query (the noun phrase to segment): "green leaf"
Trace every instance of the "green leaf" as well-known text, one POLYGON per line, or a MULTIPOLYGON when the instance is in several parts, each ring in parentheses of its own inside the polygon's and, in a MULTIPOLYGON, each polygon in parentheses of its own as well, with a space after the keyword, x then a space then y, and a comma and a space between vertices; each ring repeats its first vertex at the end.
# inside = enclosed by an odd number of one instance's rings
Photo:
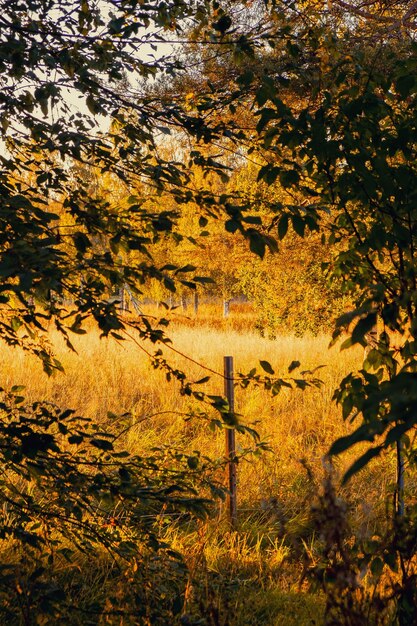
POLYGON ((285 188, 291 187, 297 185, 300 180, 300 176, 298 172, 294 169, 295 170, 291 170, 281 171, 279 178, 281 185, 285 188))
POLYGON ((384 568, 384 564, 383 560, 379 557, 375 557, 371 562, 370 569, 373 576, 378 577, 382 574, 384 568))
POLYGON ((265 254, 266 247, 266 243, 264 237, 257 232, 253 231, 249 234, 250 250, 261 258, 263 258, 265 254))
POLYGON ((288 214, 284 214, 280 219, 278 225, 278 236, 281 241, 285 236, 287 234, 289 222, 288 214))
POLYGON ((173 280, 167 277, 164 277, 163 282, 164 287, 169 291, 173 293, 177 292, 176 291, 176 287, 175 284, 173 280))
POLYGON ((250 70, 245 70, 237 79, 238 83, 245 86, 249 86, 252 82, 254 78, 254 73, 250 70))
POLYGON ((10 322, 10 324, 14 332, 17 332, 22 325, 22 323, 21 319, 17 317, 13 317, 10 322))
POLYGON ((176 275, 178 273, 186 273, 194 271, 197 269, 195 265, 188 264, 180 268, 176 271, 176 275))
POLYGON ((256 127, 257 132, 260 133, 268 124, 271 120, 276 119, 277 115, 277 113, 275 109, 269 108, 263 108, 261 112, 261 115, 256 127))
POLYGON ((300 237, 304 237, 305 231, 305 221, 298 215, 294 215, 292 216, 291 217, 292 223, 294 230, 300 237))
POLYGON ((83 442, 84 441, 84 437, 81 435, 70 435, 72 436, 68 437, 68 442, 71 444, 77 445, 83 442))
POLYGON ((300 361, 295 360, 291 362, 288 368, 288 372, 290 373, 296 369, 301 365, 300 361))
POLYGON ((258 225, 262 225, 262 219, 261 217, 256 215, 251 215, 253 216, 248 215, 243 218, 242 219, 243 222, 249 224, 258 225))
POLYGON ((191 456, 187 458, 187 464, 189 468, 193 470, 197 469, 197 468, 199 464, 199 458, 195 456, 191 456))
POLYGON ((199 276, 195 276, 191 279, 195 282, 201 284, 215 284, 215 280, 209 277, 199 276))
POLYGON ((416 84, 416 80, 415 76, 413 71, 413 73, 403 75, 398 78, 395 84, 397 90, 403 98, 408 97, 411 92, 415 90, 416 84))
POLYGON ((268 361, 263 360, 259 361, 259 362, 263 370, 269 374, 274 375, 275 373, 272 367, 268 361))
POLYGON ((370 433, 368 425, 364 424, 358 428, 352 433, 348 435, 341 437, 334 442, 331 446, 328 455, 337 455, 347 450, 354 445, 360 442, 367 441, 373 441, 375 435, 370 433))
POLYGON ((195 382, 194 384, 203 384, 209 381, 210 380, 210 376, 206 376, 196 381, 195 382))
POLYGON ((354 405, 354 399, 352 394, 350 394, 343 400, 342 407, 342 414, 343 420, 347 419, 351 413, 354 405))
POLYGON ((98 438, 91 438, 90 441, 91 445, 104 451, 108 451, 113 450, 113 446, 112 442, 104 439, 98 438))
POLYGON ((225 14, 224 13, 217 21, 212 24, 213 28, 223 34, 230 28, 232 24, 232 20, 229 15, 225 14))
POLYGON ((77 250, 81 253, 86 253, 87 249, 91 247, 91 242, 87 235, 85 233, 81 232, 77 232, 73 234, 73 238, 74 244, 77 250))
POLYGON ((11 387, 11 391, 13 394, 20 393, 25 390, 26 387, 22 385, 14 385, 11 387))
POLYGON ((130 471, 127 468, 123 467, 119 467, 119 469, 118 470, 121 481, 127 483, 131 482, 131 478, 132 478, 130 471))
POLYGON ((101 108, 97 100, 91 95, 91 94, 87 96, 86 101, 87 106, 90 112, 94 115, 95 115, 101 112, 101 108))
POLYGON ((230 219, 225 222, 225 230, 228 232, 233 233, 240 229, 241 227, 238 221, 237 221, 233 219, 230 219))
POLYGON ((378 456, 383 449, 383 446, 376 446, 378 447, 368 449, 366 453, 365 453, 354 462, 344 475, 343 479, 342 484, 346 484, 353 475, 355 474, 368 464, 370 460, 378 456))
POLYGON ((351 335, 352 344, 359 343, 362 345, 367 345, 367 341, 365 335, 375 327, 377 320, 377 314, 373 312, 367 315, 363 318, 359 320, 354 329, 351 335))
POLYGON ((280 168, 279 168, 275 166, 269 166, 269 167, 265 172, 264 176, 263 177, 267 185, 273 185, 277 179, 280 173, 280 168))

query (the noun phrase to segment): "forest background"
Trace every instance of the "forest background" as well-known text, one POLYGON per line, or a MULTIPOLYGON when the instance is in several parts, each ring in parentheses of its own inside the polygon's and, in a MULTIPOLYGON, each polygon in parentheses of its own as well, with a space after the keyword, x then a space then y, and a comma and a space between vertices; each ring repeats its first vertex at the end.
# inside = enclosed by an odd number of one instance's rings
MULTIPOLYGON (((416 351, 416 82, 415 7, 411 2, 364 3, 192 2, 54 2, 12 0, 0 3, 1 169, 0 333, 4 343, 1 436, 2 561, 0 581, 2 618, 12 623, 235 624, 252 623, 278 623, 290 605, 298 623, 321 620, 329 624, 414 623, 416 616, 415 404, 416 351), (256 309, 257 321, 249 322, 272 341, 251 344, 260 364, 234 378, 250 415, 264 418, 257 426, 233 411, 212 379, 223 375, 196 354, 196 336, 215 345, 214 336, 199 327, 197 336, 169 304, 197 295, 247 298, 256 309), (219 524, 226 460, 217 445, 224 430, 233 428, 243 438, 234 462, 247 469, 247 509, 238 530, 219 524), (58 377, 71 353, 92 353, 99 332, 104 347, 92 369, 104 371, 107 361, 119 392, 124 384, 116 371, 132 372, 127 395, 91 404, 91 387, 82 378, 78 360, 69 393, 58 377), (293 343, 286 368, 270 363, 278 334, 332 333, 332 344, 364 347, 376 325, 380 333, 363 358, 355 348, 318 381, 322 337, 293 343), (153 373, 112 352, 119 344, 147 355, 153 373), (124 316, 124 291, 140 309, 124 316), (276 430, 275 417, 284 415, 287 406, 289 427, 276 430), (364 496, 364 474, 375 479, 375 490, 364 496), (41 378, 36 359, 53 379, 41 378), (162 303, 158 310, 147 309, 149 299, 162 303), (299 367, 307 345, 306 368, 299 367), (173 397, 162 379, 173 385, 173 397)), ((229 332, 217 338, 223 347, 230 337, 237 352, 240 337, 229 332)))

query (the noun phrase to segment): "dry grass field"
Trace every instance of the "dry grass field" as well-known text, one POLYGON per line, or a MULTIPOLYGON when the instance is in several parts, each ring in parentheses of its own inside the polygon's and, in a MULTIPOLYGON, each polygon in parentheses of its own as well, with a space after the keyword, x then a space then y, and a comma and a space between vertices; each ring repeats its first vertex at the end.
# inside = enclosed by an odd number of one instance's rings
MULTIPOLYGON (((317 538, 309 525, 311 505, 320 489, 324 472, 323 458, 332 441, 346 433, 350 426, 343 423, 339 409, 332 402, 333 391, 345 374, 360 367, 363 349, 341 352, 336 348, 328 349, 328 336, 306 337, 283 336, 267 341, 232 320, 223 321, 223 328, 175 322, 168 332, 176 351, 164 346, 163 353, 172 365, 184 371, 191 381, 210 375, 203 391, 223 395, 223 379, 205 368, 222 373, 223 355, 233 355, 236 372, 246 373, 263 360, 270 362, 278 375, 288 376, 288 365, 294 360, 301 361, 301 370, 324 366, 316 373, 322 381, 321 388, 309 387, 304 391, 287 389, 274 398, 261 387, 236 388, 236 408, 242 422, 253 426, 270 449, 259 456, 248 456, 238 464, 239 528, 232 533, 221 517, 185 531, 169 526, 162 531, 174 545, 185 553, 193 580, 201 580, 199 596, 207 604, 199 609, 218 615, 213 624, 250 625, 305 624, 320 623, 322 604, 320 597, 310 595, 307 583, 299 584, 304 569, 300 554, 307 551, 313 560, 317 538)), ((129 412, 125 444, 130 451, 138 453, 163 443, 218 458, 224 457, 224 431, 210 431, 204 419, 185 420, 185 415, 200 410, 198 401, 178 394, 178 383, 166 381, 164 372, 153 367, 144 351, 133 341, 118 342, 99 338, 98 332, 93 331, 74 340, 77 353, 70 352, 53 332, 50 338, 66 372, 47 378, 36 360, 15 349, 3 348, 0 357, 1 385, 23 384, 28 401, 44 398, 90 417, 99 423, 107 422, 109 412, 116 415, 129 412)), ((376 462, 353 479, 342 493, 349 503, 351 516, 358 531, 371 536, 374 529, 385 515, 383 494, 395 475, 393 459, 388 456, 376 462)), ((335 481, 355 455, 355 451, 335 463, 335 481)), ((238 452, 254 444, 249 436, 237 435, 238 452)), ((151 353, 155 348, 151 344, 142 346, 151 353)))

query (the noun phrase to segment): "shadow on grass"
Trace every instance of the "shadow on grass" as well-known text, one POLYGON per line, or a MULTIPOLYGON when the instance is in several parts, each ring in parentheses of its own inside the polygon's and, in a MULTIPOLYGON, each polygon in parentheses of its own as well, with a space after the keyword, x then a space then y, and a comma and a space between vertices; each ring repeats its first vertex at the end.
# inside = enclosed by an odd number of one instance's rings
POLYGON ((316 595, 292 592, 284 592, 280 590, 260 590, 256 592, 246 590, 240 594, 237 601, 240 605, 237 614, 236 626, 318 626, 323 624, 324 616, 324 600, 316 595))

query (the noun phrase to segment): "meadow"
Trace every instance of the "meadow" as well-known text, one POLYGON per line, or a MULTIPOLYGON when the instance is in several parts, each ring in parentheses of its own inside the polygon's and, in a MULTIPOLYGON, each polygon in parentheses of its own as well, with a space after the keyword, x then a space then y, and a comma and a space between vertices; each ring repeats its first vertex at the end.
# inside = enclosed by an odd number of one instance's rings
MULTIPOLYGON (((272 340, 260 337, 254 330, 250 313, 235 309, 226 321, 206 310, 197 320, 176 313, 168 330, 175 352, 168 346, 161 348, 170 365, 184 371, 191 381, 211 375, 203 388, 206 393, 223 395, 222 372, 224 355, 233 355, 236 372, 248 373, 255 366, 260 373, 259 360, 268 360, 278 375, 287 376, 289 364, 294 360, 301 361, 301 370, 322 366, 316 373, 323 385, 302 390, 285 389, 275 397, 261 387, 236 388, 236 410, 242 422, 255 428, 268 450, 259 454, 246 453, 238 465, 238 526, 234 530, 229 527, 224 505, 220 503, 212 520, 183 526, 161 523, 161 535, 184 554, 188 570, 182 622, 191 624, 187 616, 199 612, 213 626, 321 624, 325 600, 309 581, 308 570, 319 556, 320 538, 311 520, 311 511, 329 468, 324 458, 331 442, 348 432, 350 425, 343 422, 340 409, 332 402, 333 392, 344 375, 360 367, 363 356, 363 348, 340 351, 337 346, 329 350, 329 336, 279 336, 272 340)), ((199 413, 197 400, 178 393, 178 383, 167 381, 163 370, 155 369, 143 349, 152 353, 154 346, 130 340, 120 341, 101 339, 97 331, 91 330, 87 335, 74 338, 76 353, 69 351, 58 336, 51 330, 51 340, 66 372, 47 378, 37 360, 17 349, 3 348, 0 358, 3 388, 17 383, 24 385, 26 399, 32 401, 43 398, 92 418, 99 424, 113 422, 116 430, 120 414, 126 424, 124 444, 130 452, 139 454, 161 444, 218 459, 224 458, 224 430, 212 430, 196 415, 191 421, 185 416, 199 413)), ((385 494, 395 479, 395 464, 392 455, 385 455, 356 476, 338 493, 347 503, 348 514, 357 533, 370 537, 386 517, 385 494)), ((91 571, 81 557, 79 566, 86 581, 84 592, 86 602, 102 593, 104 574, 91 571)), ((357 454, 355 450, 332 463, 333 480, 337 484, 344 470, 357 454)), ((253 447, 251 436, 237 434, 237 453, 253 447)), ((219 481, 225 479, 220 468, 219 481)))

